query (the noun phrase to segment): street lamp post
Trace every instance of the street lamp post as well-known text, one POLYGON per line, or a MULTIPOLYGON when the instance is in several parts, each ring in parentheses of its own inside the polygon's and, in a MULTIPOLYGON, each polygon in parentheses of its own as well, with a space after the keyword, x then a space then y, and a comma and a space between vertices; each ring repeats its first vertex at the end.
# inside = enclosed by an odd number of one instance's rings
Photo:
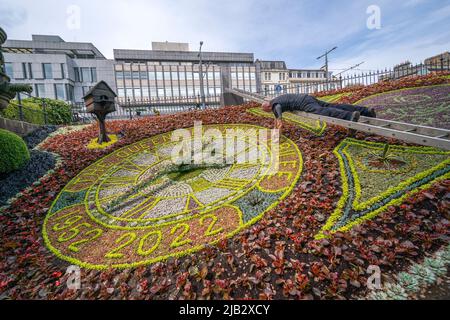
POLYGON ((203 74, 202 55, 202 51, 203 41, 200 42, 199 57, 199 71, 200 87, 200 91, 202 108, 203 109, 207 108, 206 107, 205 95, 204 90, 203 74))

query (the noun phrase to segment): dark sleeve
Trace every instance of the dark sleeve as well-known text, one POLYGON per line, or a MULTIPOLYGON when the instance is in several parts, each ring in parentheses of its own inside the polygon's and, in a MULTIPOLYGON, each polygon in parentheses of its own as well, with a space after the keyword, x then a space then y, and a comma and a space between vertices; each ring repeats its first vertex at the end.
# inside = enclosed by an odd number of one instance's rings
POLYGON ((272 109, 274 114, 277 119, 281 119, 282 117, 282 106, 279 104, 275 104, 272 109))

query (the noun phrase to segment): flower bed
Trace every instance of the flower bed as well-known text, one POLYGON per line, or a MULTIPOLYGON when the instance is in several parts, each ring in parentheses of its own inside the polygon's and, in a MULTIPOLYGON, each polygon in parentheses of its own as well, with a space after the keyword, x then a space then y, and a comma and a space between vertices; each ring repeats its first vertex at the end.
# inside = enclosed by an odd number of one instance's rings
MULTIPOLYGON (((429 188, 433 182, 450 178, 450 153, 432 148, 418 147, 405 147, 391 146, 389 157, 382 158, 383 145, 350 139, 346 139, 336 148, 335 153, 339 161, 341 169, 341 178, 343 182, 343 194, 335 211, 321 231, 347 231, 354 226, 374 217, 381 212, 385 211, 389 206, 401 204, 406 198, 419 191, 429 188), (389 165, 394 160, 403 164, 400 168, 394 168, 389 165), (376 162, 377 158, 381 159, 376 162)), ((317 238, 325 237, 322 232, 317 238)))
MULTIPOLYGON (((426 178, 420 173, 429 171, 421 160, 419 154, 429 154, 431 169, 441 164, 439 151, 412 147, 400 142, 359 133, 350 140, 348 130, 330 125, 322 137, 317 137, 289 122, 285 122, 284 135, 299 148, 303 161, 302 175, 290 194, 280 201, 283 195, 262 197, 257 191, 246 193, 252 200, 238 199, 234 205, 247 214, 242 217, 248 221, 268 210, 257 223, 245 227, 232 237, 220 237, 215 245, 203 240, 204 249, 191 254, 176 255, 149 265, 122 270, 112 269, 99 271, 81 268, 82 290, 73 291, 64 286, 67 280, 66 267, 73 262, 91 262, 95 265, 102 264, 101 260, 90 260, 89 251, 94 256, 103 249, 99 245, 89 247, 89 243, 76 244, 71 257, 79 260, 66 262, 64 243, 76 230, 60 230, 79 218, 54 226, 64 221, 52 221, 64 210, 71 210, 67 205, 80 203, 85 199, 81 194, 64 195, 69 188, 79 186, 82 180, 76 180, 80 173, 95 172, 95 162, 109 159, 133 144, 163 135, 181 127, 190 128, 197 119, 208 125, 245 124, 269 128, 273 127, 273 120, 245 112, 256 105, 235 107, 128 121, 114 121, 107 124, 111 132, 123 136, 115 145, 105 149, 88 150, 87 145, 97 134, 97 128, 93 126, 61 136, 57 135, 46 140, 42 148, 60 155, 64 164, 42 180, 40 184, 24 192, 0 217, 1 250, 4 258, 0 262, 0 298, 75 299, 225 299, 288 299, 351 298, 367 295, 367 266, 379 265, 384 275, 409 270, 410 261, 420 262, 426 253, 432 253, 449 244, 449 180, 436 175, 427 184, 427 189, 403 194, 401 201, 389 203, 389 207, 345 232, 338 231, 323 239, 316 238, 335 211, 348 198, 342 178, 355 178, 354 171, 341 171, 344 159, 357 160, 353 168, 359 173, 367 169, 366 175, 383 176, 378 171, 385 169, 366 157, 373 151, 380 152, 383 143, 391 143, 395 157, 406 155, 402 162, 393 162, 389 170, 397 172, 398 180, 391 180, 395 189, 395 182, 426 178), (54 252, 47 250, 42 235, 42 227, 47 216, 47 225, 57 234, 48 236, 47 242, 54 252), (349 156, 334 152, 344 146, 343 140, 348 147, 349 156), (59 253, 64 260, 57 258, 53 252, 59 253)), ((104 238, 118 247, 134 238, 132 246, 108 253, 119 264, 136 262, 134 249, 145 255, 157 244, 170 240, 186 228, 162 235, 137 232, 133 235, 116 234, 117 230, 101 225, 95 227, 88 236, 98 236, 100 228, 111 239, 104 238)), ((197 192, 201 192, 205 182, 200 179, 197 171, 171 178, 189 185, 190 179, 196 179, 197 192)), ((192 244, 180 238, 176 245, 158 253, 158 257, 181 250, 180 242, 190 249, 192 244)), ((384 190, 361 190, 361 199, 374 199, 384 190)), ((83 215, 76 223, 88 223, 92 225, 94 220, 83 215)), ((127 179, 127 172, 117 172, 118 181, 127 179)), ((183 194, 185 185, 167 194, 183 194)), ((138 165, 148 163, 145 158, 133 160, 138 165)), ((106 197, 113 193, 99 187, 106 197)), ((211 173, 209 177, 220 177, 220 172, 211 173)), ((360 184, 368 180, 360 176, 360 184)), ((169 210, 178 210, 175 204, 169 210)))
POLYGON ((335 103, 345 96, 348 96, 352 93, 348 92, 346 93, 341 93, 329 95, 315 95, 317 96, 319 100, 329 103, 335 103))
POLYGON ((352 104, 367 97, 377 94, 406 88, 412 88, 444 84, 450 83, 449 72, 441 72, 439 73, 434 73, 423 76, 412 76, 406 77, 396 80, 389 80, 383 81, 367 86, 352 86, 337 90, 319 92, 314 95, 319 98, 322 97, 343 94, 341 98, 335 101, 337 103, 343 103, 352 104))
MULTIPOLYGON (((297 126, 302 129, 306 130, 318 136, 322 136, 326 129, 327 124, 318 120, 314 120, 300 117, 290 112, 283 113, 283 120, 284 120, 297 126)), ((259 107, 253 108, 248 109, 248 112, 264 117, 268 118, 275 119, 274 113, 267 112, 263 110, 259 107)))
POLYGON ((423 87, 403 89, 388 92, 371 96, 356 102, 355 104, 368 107, 374 107, 378 116, 384 119, 392 120, 427 126, 450 129, 450 84, 439 85, 423 87))

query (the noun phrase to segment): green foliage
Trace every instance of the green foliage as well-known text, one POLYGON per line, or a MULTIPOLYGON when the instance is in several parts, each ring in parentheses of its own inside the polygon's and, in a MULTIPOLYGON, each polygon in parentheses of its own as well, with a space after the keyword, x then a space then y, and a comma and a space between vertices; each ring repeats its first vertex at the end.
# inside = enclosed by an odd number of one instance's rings
POLYGON ((7 173, 19 169, 25 165, 30 159, 30 155, 27 147, 25 143, 22 138, 11 132, 6 130, 0 129, 0 173, 7 173))
MULTIPOLYGON (((40 125, 45 125, 45 117, 42 105, 42 101, 46 104, 45 110, 47 114, 47 124, 57 125, 70 124, 72 119, 71 106, 63 101, 44 98, 28 98, 22 100, 22 109, 24 121, 40 125)), ((17 100, 13 100, 6 109, 1 112, 1 116, 11 119, 20 120, 20 114, 17 100)))
MULTIPOLYGON (((41 108, 38 104, 32 102, 27 99, 22 101, 23 120, 27 122, 42 125, 45 123, 44 119, 44 115, 41 108)), ((1 112, 1 116, 10 119, 16 120, 20 120, 20 111, 16 100, 12 100, 8 107, 1 112)))

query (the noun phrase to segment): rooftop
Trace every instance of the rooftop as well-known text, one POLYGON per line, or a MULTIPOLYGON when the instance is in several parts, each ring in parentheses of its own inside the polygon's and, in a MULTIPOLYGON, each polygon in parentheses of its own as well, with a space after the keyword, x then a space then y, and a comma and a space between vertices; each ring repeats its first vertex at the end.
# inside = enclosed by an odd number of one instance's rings
POLYGON ((7 40, 3 46, 4 52, 17 53, 23 53, 62 54, 68 54, 69 56, 76 57, 100 59, 106 59, 104 55, 91 43, 77 42, 66 42, 61 37, 53 35, 32 35, 32 40, 7 40))

